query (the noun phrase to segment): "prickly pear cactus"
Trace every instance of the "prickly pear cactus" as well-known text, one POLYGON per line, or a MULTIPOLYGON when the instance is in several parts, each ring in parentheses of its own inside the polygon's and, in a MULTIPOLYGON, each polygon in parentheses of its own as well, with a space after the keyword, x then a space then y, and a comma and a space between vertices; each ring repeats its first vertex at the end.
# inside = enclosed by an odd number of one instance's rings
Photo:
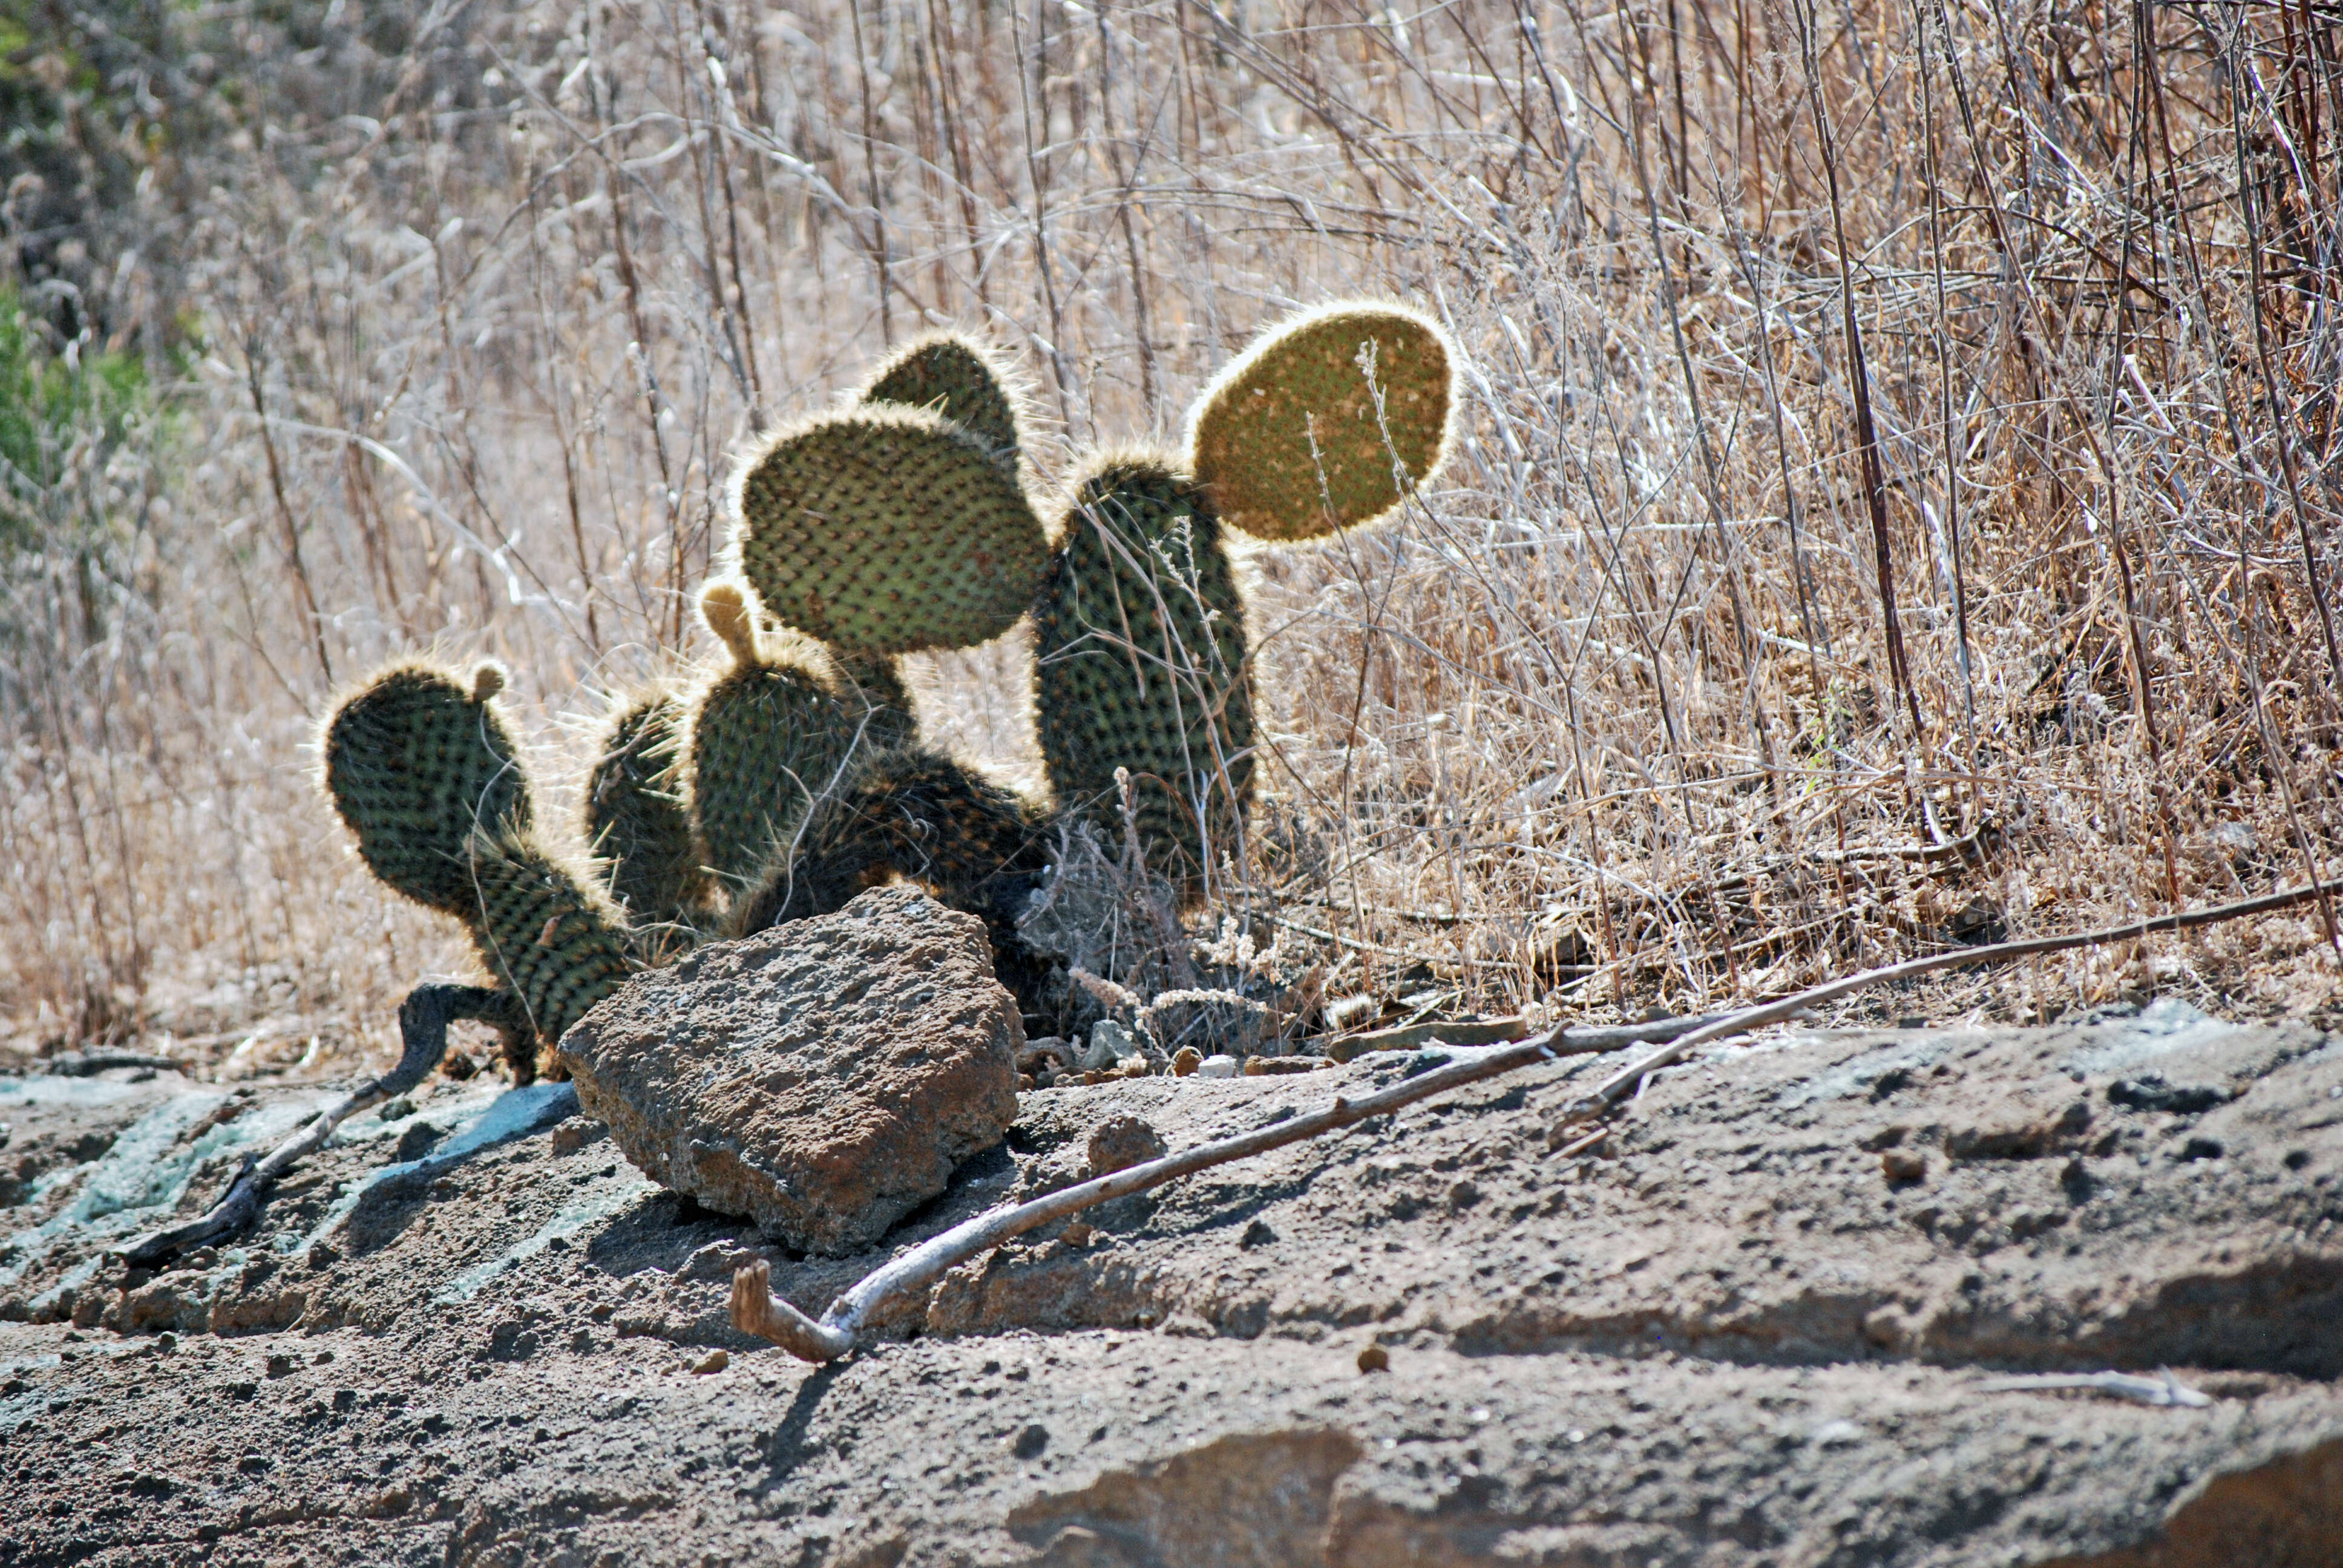
POLYGON ((846 786, 849 760, 908 740, 911 723, 907 710, 880 700, 901 693, 890 667, 874 660, 853 667, 860 684, 834 689, 813 671, 766 654, 756 634, 753 609, 737 584, 719 582, 703 594, 702 616, 730 650, 732 663, 701 691, 692 706, 687 750, 689 798, 704 867, 735 896, 755 886, 769 859, 787 852, 812 800, 846 786))
POLYGON ((1314 312, 1266 335, 1225 370, 1197 401, 1191 423, 1192 470, 1224 523, 1264 541, 1297 541, 1373 521, 1397 506, 1407 489, 1427 483, 1446 459, 1455 398, 1453 357, 1443 329, 1421 314, 1384 305, 1341 304, 1314 312))
POLYGON ((582 825, 588 853, 603 862, 608 890, 626 912, 630 927, 644 936, 645 956, 660 957, 678 944, 663 936, 685 937, 705 910, 709 892, 681 791, 681 749, 687 709, 675 695, 660 691, 628 703, 616 715, 585 784, 582 825))
POLYGON ((476 835, 469 852, 479 896, 472 921, 474 942, 491 974, 520 1000, 537 1038, 549 1046, 593 1004, 617 987, 628 972, 623 917, 587 879, 561 863, 528 834, 476 835))
POLYGON ((879 371, 861 397, 865 404, 891 404, 931 410, 953 423, 984 447, 1011 477, 1015 477, 1021 445, 1019 404, 1005 369, 984 346, 958 334, 941 334, 919 340, 903 348, 879 371))
POLYGON ((784 920, 835 911, 864 887, 891 873, 926 885, 948 906, 990 917, 1043 868, 1046 847, 1043 809, 947 756, 912 745, 874 755, 857 769, 853 786, 816 808, 796 856, 775 863, 736 916, 735 934, 745 934, 784 920))
POLYGON ((538 1045, 550 1042, 628 972, 624 920, 607 899, 544 848, 529 827, 533 810, 529 784, 514 744, 489 703, 505 684, 501 669, 484 664, 467 683, 435 667, 407 664, 384 672, 339 706, 327 725, 326 786, 371 869, 395 890, 462 920, 491 976, 518 1000, 528 1028, 508 1041, 508 1055, 518 1081, 535 1076, 538 1045))
POLYGON ((1199 490, 1164 458, 1124 457, 1108 461, 1078 485, 1049 579, 1037 601, 1036 721, 1050 780, 1061 810, 1086 815, 1120 843, 1122 816, 1114 772, 1127 768, 1133 780, 1136 825, 1151 869, 1191 887, 1231 841, 1250 799, 1254 737, 1243 604, 1212 512, 1199 490))
POLYGON ((1024 611, 1047 566, 1047 539, 1022 490, 986 443, 934 411, 872 403, 784 432, 745 463, 734 485, 740 567, 769 610, 782 622, 850 655, 879 655, 979 644, 1008 629, 1024 611))
POLYGON ((527 829, 532 805, 515 743, 491 701, 506 682, 500 668, 484 663, 468 678, 417 662, 386 669, 337 707, 324 733, 324 785, 337 812, 357 838, 359 854, 378 879, 404 896, 435 910, 463 918, 476 904, 467 847, 475 830, 497 834, 527 829))

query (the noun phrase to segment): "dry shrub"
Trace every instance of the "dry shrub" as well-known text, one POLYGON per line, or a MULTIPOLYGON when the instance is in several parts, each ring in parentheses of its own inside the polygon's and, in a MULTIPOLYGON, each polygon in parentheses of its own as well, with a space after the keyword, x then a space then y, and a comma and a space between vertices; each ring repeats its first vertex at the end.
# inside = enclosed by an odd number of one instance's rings
MULTIPOLYGON (((9 535, 0 1007, 28 1041, 306 1016, 327 1041, 376 1040, 399 988, 457 955, 447 932, 369 886, 312 791, 307 731, 336 685, 418 648, 508 661, 558 816, 601 697, 699 652, 689 605, 720 547, 727 456, 759 429, 835 396, 893 340, 948 322, 988 331, 1031 371, 1039 485, 1094 444, 1174 433, 1184 399, 1267 321, 1331 296, 1391 294, 1442 316, 1467 352, 1467 439, 1449 478, 1383 530, 1253 560, 1267 795, 1203 924, 1324 965, 1326 991, 1444 987, 1456 1007, 1704 1007, 1948 941, 2084 925, 2301 879, 2337 855, 2335 542, 2337 21, 2295 9, 1681 2, 1611 10, 1475 0, 1416 15, 1321 5, 814 0, 806 6, 545 3, 171 14, 165 106, 122 98, 128 151, 156 177, 111 183, 76 256, 17 223, 8 243, 33 291, 81 278, 72 333, 146 356, 172 414, 136 494, 97 498, 106 549, 9 535)), ((2247 1008, 2321 1004, 2338 975, 2318 916, 2014 975, 1996 1006, 2040 1013, 2157 984, 2247 1008)), ((998 647, 916 661, 928 727, 982 759, 1032 773, 1022 631, 998 647)))

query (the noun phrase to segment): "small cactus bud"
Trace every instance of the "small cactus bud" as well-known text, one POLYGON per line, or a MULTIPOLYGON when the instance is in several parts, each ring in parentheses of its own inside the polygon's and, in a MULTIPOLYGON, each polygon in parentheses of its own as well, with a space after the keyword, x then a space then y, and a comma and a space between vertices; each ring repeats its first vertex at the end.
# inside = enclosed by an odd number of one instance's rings
POLYGON ((754 614, 740 585, 728 581, 711 582, 702 592, 699 608, 704 622, 731 653, 736 666, 751 667, 759 661, 754 614))

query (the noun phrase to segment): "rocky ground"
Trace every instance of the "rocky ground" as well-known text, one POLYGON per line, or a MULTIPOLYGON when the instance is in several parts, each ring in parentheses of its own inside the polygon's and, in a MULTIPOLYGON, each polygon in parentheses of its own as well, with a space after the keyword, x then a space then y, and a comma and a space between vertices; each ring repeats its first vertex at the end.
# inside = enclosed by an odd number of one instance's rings
POLYGON ((1391 1055, 1292 1077, 1131 1080, 1026 1093, 1009 1145, 962 1164, 949 1190, 860 1257, 807 1260, 649 1183, 562 1086, 447 1082, 358 1121, 279 1190, 256 1236, 154 1279, 126 1278, 106 1249, 211 1199, 246 1151, 273 1143, 326 1095, 318 1089, 232 1089, 137 1071, 0 1081, 0 1563, 1055 1564, 2117 1564, 2343 1563, 2343 1045, 2299 1026, 2230 1026, 2163 1002, 2138 1015, 2036 1030, 1790 1032, 1717 1051, 1652 1082, 1605 1148, 1566 1161, 1549 1146, 1561 1103, 1617 1058, 1558 1063, 1101 1208, 1066 1235, 1038 1234, 952 1274, 892 1339, 821 1370, 735 1335, 724 1315, 734 1267, 768 1256, 779 1288, 810 1309, 905 1242, 990 1205, 1076 1180, 1095 1127, 1135 1115, 1176 1151, 1421 1067, 1391 1055), (1990 1388, 1992 1374, 2169 1369, 2210 1404, 2154 1406, 2089 1392, 1990 1388))

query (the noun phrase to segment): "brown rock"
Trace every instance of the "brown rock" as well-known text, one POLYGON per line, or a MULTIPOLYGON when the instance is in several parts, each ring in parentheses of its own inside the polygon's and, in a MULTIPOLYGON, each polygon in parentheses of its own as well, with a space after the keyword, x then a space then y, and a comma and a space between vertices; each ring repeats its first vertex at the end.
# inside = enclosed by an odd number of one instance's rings
POLYGON ((766 1231, 806 1251, 835 1254, 867 1247, 911 1209, 943 1191, 955 1163, 998 1142, 1017 1114, 1015 1054, 1025 1044, 1016 1002, 994 979, 982 923, 905 887, 867 891, 839 912, 702 948, 670 967, 639 976, 597 1006, 562 1039, 558 1060, 572 1072, 584 1112, 607 1123, 618 1146, 644 1173, 720 1212, 751 1216, 766 1231))
POLYGON ((1926 1156, 1919 1151, 1891 1149, 1881 1153, 1881 1165, 1884 1177, 1892 1183, 1907 1183, 1921 1181, 1926 1173, 1926 1156))
POLYGON ((1167 1148, 1160 1134, 1143 1120, 1128 1115, 1112 1118, 1097 1128, 1088 1142, 1089 1171, 1095 1178, 1162 1157, 1167 1148))

